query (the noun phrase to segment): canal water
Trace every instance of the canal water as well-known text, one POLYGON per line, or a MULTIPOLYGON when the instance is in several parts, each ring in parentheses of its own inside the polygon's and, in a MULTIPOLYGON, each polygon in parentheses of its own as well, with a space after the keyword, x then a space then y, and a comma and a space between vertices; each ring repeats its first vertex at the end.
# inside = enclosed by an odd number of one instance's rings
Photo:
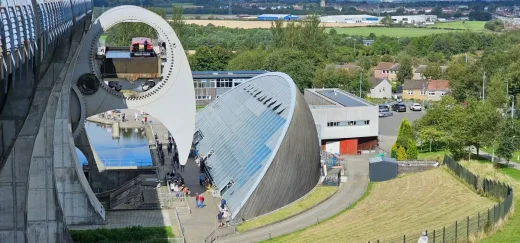
MULTIPOLYGON (((92 146, 93 146, 99 157, 105 166, 148 166, 152 165, 152 161, 148 144, 144 129, 120 129, 120 139, 112 139, 112 126, 101 125, 99 124, 87 122, 85 126, 92 146)), ((80 163, 85 165, 87 162, 85 156, 76 148, 80 163)))

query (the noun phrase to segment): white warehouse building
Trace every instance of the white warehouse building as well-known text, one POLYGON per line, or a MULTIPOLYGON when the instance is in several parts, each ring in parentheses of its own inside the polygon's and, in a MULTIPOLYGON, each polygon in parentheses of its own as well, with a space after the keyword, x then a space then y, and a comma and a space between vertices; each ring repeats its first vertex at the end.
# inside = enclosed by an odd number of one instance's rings
POLYGON ((397 23, 402 22, 407 24, 426 23, 433 23, 437 21, 437 16, 435 15, 407 15, 405 16, 392 16, 392 22, 397 23))
POLYGON ((371 24, 375 24, 379 23, 379 19, 377 16, 365 15, 332 15, 328 16, 324 16, 320 17, 320 21, 323 23, 360 23, 371 24))

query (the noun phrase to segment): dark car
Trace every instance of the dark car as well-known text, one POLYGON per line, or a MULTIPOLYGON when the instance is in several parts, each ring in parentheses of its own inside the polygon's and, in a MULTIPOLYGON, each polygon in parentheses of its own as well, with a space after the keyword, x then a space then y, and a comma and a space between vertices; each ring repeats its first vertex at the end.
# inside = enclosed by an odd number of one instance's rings
POLYGON ((407 109, 405 104, 401 103, 397 103, 392 105, 392 110, 398 112, 406 112, 406 108, 407 109))

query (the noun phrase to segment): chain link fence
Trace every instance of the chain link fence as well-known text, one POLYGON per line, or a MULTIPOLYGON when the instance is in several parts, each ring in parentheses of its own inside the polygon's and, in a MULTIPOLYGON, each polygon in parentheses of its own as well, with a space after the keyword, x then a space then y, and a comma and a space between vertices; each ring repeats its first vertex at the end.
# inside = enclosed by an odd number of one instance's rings
MULTIPOLYGON (((445 156, 444 163, 451 171, 480 194, 486 196, 495 198, 500 201, 491 208, 473 215, 458 220, 453 223, 437 229, 424 229, 428 237, 428 242, 439 243, 450 242, 472 242, 476 241, 477 237, 480 233, 490 231, 511 209, 513 201, 513 193, 512 189, 509 185, 499 182, 478 177, 467 169, 462 166, 450 157, 445 156)), ((422 236, 422 232, 390 238, 386 238, 370 242, 398 243, 415 242, 422 236)))

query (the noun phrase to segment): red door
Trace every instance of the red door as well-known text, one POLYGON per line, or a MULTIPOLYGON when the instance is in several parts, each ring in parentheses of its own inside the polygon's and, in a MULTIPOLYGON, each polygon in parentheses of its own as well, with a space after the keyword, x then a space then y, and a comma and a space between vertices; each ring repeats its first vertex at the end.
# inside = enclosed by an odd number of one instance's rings
POLYGON ((350 154, 354 155, 357 154, 358 146, 358 140, 356 139, 346 139, 341 141, 340 142, 340 154, 350 154))

